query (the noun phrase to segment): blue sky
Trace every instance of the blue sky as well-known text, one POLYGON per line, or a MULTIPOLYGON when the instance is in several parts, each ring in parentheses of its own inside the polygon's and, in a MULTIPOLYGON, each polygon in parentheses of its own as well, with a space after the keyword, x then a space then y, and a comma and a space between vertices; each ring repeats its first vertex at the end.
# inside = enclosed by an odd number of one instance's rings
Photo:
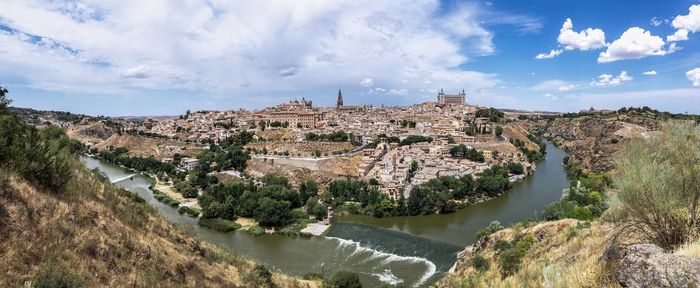
POLYGON ((435 0, 391 1, 234 1, 212 0, 166 1, 108 1, 7 0, 0 11, 0 85, 8 88, 16 106, 99 115, 175 115, 187 110, 214 109, 259 108, 297 98, 311 99, 318 105, 334 105, 337 88, 342 88, 346 104, 404 105, 434 100, 437 89, 453 92, 466 90, 469 102, 493 107, 557 111, 576 111, 589 107, 617 109, 622 106, 646 106, 674 112, 700 113, 700 1, 439 1, 435 0))

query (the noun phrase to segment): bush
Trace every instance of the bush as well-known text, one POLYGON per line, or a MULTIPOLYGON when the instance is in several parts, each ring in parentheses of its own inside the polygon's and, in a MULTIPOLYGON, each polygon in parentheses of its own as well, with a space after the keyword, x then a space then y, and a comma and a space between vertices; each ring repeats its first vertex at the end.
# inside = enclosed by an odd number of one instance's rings
POLYGON ((180 214, 184 214, 193 217, 197 217, 200 215, 200 211, 197 209, 191 207, 185 206, 181 206, 178 211, 180 214))
POLYGON ((696 236, 700 230, 700 169, 700 126, 684 122, 670 122, 662 125, 664 136, 647 139, 635 139, 629 142, 624 150, 615 159, 617 171, 613 179, 614 186, 618 189, 619 204, 627 217, 621 219, 620 228, 621 232, 631 232, 666 249, 676 248, 696 236))
POLYGON ((232 221, 224 219, 218 218, 207 219, 205 218, 200 218, 198 222, 200 226, 212 229, 221 232, 228 232, 233 231, 239 229, 241 225, 232 221))
POLYGON ((500 230, 504 229, 504 226, 498 221, 492 221, 488 226, 477 231, 475 235, 476 238, 479 239, 485 236, 487 236, 491 234, 500 230))
POLYGON ((339 271, 334 273, 328 283, 330 287, 339 288, 361 288, 362 286, 359 277, 356 273, 345 271, 339 271))
POLYGON ((32 287, 37 288, 67 288, 86 287, 87 281, 82 276, 69 269, 54 263, 50 261, 35 277, 32 283, 32 287))
POLYGON ((472 259, 471 264, 472 262, 472 267, 476 270, 482 272, 489 270, 490 266, 490 262, 480 254, 476 254, 472 259))
POLYGON ((265 229, 259 226, 252 226, 254 227, 250 227, 247 231, 253 235, 258 236, 262 235, 265 233, 265 229))
POLYGON ((272 279, 272 273, 265 266, 260 264, 256 264, 255 266, 249 274, 252 279, 249 279, 255 287, 260 287, 269 288, 276 287, 272 279))
POLYGON ((503 251, 499 254, 498 261, 501 274, 503 278, 513 275, 519 270, 521 261, 523 256, 523 254, 515 248, 508 248, 503 251))

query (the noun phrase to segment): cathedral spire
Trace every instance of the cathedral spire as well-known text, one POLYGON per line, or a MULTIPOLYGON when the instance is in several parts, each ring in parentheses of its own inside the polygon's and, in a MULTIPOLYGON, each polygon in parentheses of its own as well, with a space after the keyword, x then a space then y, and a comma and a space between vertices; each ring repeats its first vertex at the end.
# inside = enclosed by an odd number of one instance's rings
POLYGON ((335 106, 339 109, 343 107, 343 99, 341 90, 339 87, 337 98, 337 106, 335 106))

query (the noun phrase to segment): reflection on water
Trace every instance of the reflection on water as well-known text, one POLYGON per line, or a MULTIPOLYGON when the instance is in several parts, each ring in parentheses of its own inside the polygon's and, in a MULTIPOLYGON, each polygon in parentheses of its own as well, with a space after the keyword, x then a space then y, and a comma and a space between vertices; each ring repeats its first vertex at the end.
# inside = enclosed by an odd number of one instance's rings
POLYGON ((546 204, 560 198, 562 188, 568 185, 561 162, 566 153, 548 143, 548 155, 546 160, 539 163, 535 175, 515 185, 512 191, 498 198, 446 215, 434 215, 415 217, 396 217, 379 219, 351 215, 340 220, 353 223, 335 223, 329 231, 327 237, 303 237, 293 238, 276 235, 254 236, 242 231, 223 233, 198 227, 196 219, 179 214, 177 210, 157 201, 149 189, 150 183, 149 179, 140 175, 135 175, 118 167, 89 158, 81 159, 90 168, 100 168, 115 184, 139 195, 158 210, 164 217, 208 241, 230 249, 236 253, 249 257, 260 263, 277 268, 285 273, 300 276, 312 272, 328 276, 334 272, 342 270, 356 272, 365 286, 374 287, 382 283, 399 284, 410 286, 426 286, 433 283, 454 264, 457 252, 474 241, 474 232, 494 219, 506 224, 534 217, 546 204))

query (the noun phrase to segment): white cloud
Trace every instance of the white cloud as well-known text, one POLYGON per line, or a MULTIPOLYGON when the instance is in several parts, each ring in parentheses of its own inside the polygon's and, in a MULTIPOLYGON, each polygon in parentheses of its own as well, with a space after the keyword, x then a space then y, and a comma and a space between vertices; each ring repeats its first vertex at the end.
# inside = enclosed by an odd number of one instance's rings
POLYGON ((663 22, 663 20, 656 17, 654 17, 650 20, 650 24, 655 27, 656 27, 660 26, 663 22))
POLYGON ((374 85, 374 82, 372 78, 366 77, 360 82, 360 84, 361 86, 366 87, 370 87, 374 85))
POLYGON ((570 83, 570 82, 557 79, 552 80, 546 80, 539 83, 534 86, 530 87, 529 90, 538 91, 556 91, 554 90, 563 91, 569 91, 575 89, 579 87, 579 85, 574 83, 570 83))
POLYGON ((607 63, 620 60, 633 59, 638 59, 654 55, 661 56, 673 52, 664 50, 665 43, 662 38, 650 34, 650 32, 638 27, 632 27, 625 31, 620 38, 614 41, 610 44, 605 52, 601 52, 598 59, 598 63, 607 63))
POLYGON ((686 76, 689 80, 693 82, 693 86, 696 87, 700 87, 700 68, 696 68, 686 72, 686 76))
POLYGON ((657 75, 657 72, 654 70, 650 70, 652 71, 648 71, 641 73, 644 75, 648 76, 652 76, 657 75))
POLYGON ((605 34, 603 30, 599 29, 588 28, 579 32, 575 32, 573 29, 573 24, 571 19, 567 17, 560 30, 560 34, 557 39, 559 44, 563 45, 566 50, 572 50, 576 49, 583 50, 588 50, 601 48, 605 46, 605 34))
POLYGON ((570 91, 575 89, 579 87, 578 86, 577 84, 566 84, 568 85, 561 86, 557 89, 560 91, 570 91))
POLYGON ((688 30, 684 29, 678 29, 674 34, 670 35, 667 36, 667 41, 672 42, 681 41, 685 41, 689 39, 688 36, 688 30))
POLYGON ((672 26, 677 29, 684 29, 690 32, 694 33, 700 31, 700 4, 692 5, 689 9, 689 15, 680 15, 676 16, 672 22, 672 26))
POLYGON ((537 55, 536 55, 535 59, 548 59, 553 58, 559 55, 564 51, 560 49, 555 49, 553 50, 552 50, 548 53, 541 53, 537 55))
POLYGON ((357 75, 384 75, 373 77, 372 82, 396 88, 394 94, 409 94, 425 87, 425 81, 431 81, 431 86, 480 89, 495 87, 500 84, 494 74, 461 70, 471 56, 493 53, 495 48, 491 40, 494 35, 483 26, 481 6, 461 5, 447 14, 440 13, 440 4, 434 0, 352 1, 337 1, 319 2, 310 0, 270 2, 266 1, 139 1, 135 0, 74 2, 63 4, 49 0, 3 1, 0 13, 0 74, 26 80, 31 87, 54 90, 130 94, 135 89, 183 90, 232 95, 257 95, 270 92, 308 90, 329 90, 333 87, 357 85, 357 75))
POLYGON ((593 86, 600 87, 612 86, 616 86, 621 84, 625 82, 633 80, 633 77, 629 76, 626 71, 622 71, 618 76, 614 76, 609 74, 604 74, 600 75, 597 79, 590 83, 592 87, 593 86))

